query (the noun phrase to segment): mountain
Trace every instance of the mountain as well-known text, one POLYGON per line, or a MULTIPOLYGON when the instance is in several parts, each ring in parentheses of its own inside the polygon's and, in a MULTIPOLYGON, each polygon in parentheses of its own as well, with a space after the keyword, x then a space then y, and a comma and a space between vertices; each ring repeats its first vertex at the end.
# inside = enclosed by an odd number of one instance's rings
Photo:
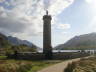
POLYGON ((71 39, 64 44, 59 45, 54 48, 57 50, 59 49, 60 50, 72 49, 70 50, 75 49, 96 49, 96 33, 88 33, 90 34, 79 35, 81 36, 76 36, 71 39))
POLYGON ((8 50, 12 50, 10 51, 14 50, 15 47, 18 51, 34 51, 32 52, 36 51, 38 51, 36 50, 40 48, 38 47, 32 43, 26 40, 22 40, 16 37, 9 36, 3 35, 5 34, 0 33, 0 50, 4 49, 3 50, 3 51, 8 50))
POLYGON ((22 40, 16 37, 9 36, 7 37, 9 42, 13 45, 19 46, 20 45, 27 45, 29 47, 37 49, 37 50, 41 48, 38 47, 34 44, 26 40, 22 40))
POLYGON ((22 45, 22 44, 32 47, 32 43, 26 40, 22 40, 18 38, 10 36, 7 37, 9 42, 13 45, 22 45))

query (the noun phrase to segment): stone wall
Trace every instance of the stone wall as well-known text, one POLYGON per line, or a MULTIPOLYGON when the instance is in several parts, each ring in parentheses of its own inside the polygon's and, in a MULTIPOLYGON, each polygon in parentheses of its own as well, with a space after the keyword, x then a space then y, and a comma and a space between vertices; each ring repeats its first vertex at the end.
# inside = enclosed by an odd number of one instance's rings
MULTIPOLYGON (((63 60, 67 59, 71 59, 76 58, 89 56, 91 54, 87 53, 75 52, 55 52, 57 53, 53 53, 53 58, 52 59, 58 60, 65 59, 63 60)), ((10 58, 20 59, 31 60, 41 60, 45 59, 45 55, 42 53, 19 53, 16 55, 12 54, 7 56, 10 58)))
POLYGON ((60 53, 54 53, 53 55, 53 59, 72 59, 82 57, 89 56, 90 54, 89 53, 85 53, 73 52, 62 52, 60 53))

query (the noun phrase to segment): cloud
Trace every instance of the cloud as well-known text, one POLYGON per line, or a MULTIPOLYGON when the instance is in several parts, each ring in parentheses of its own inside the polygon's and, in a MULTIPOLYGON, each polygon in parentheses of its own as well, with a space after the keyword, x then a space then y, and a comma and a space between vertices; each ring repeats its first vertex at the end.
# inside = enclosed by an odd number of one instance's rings
POLYGON ((50 14, 54 16, 55 14, 55 16, 59 14, 63 11, 64 11, 64 9, 71 5, 74 1, 75 0, 52 0, 50 7, 48 9, 50 13, 50 14))
POLYGON ((96 16, 94 16, 88 26, 89 30, 93 32, 96 32, 96 16))
POLYGON ((0 7, 0 17, 7 17, 5 9, 2 7, 0 7))
POLYGON ((14 20, 11 19, 11 20, 7 18, 8 19, 4 18, 0 18, 0 28, 5 29, 8 31, 15 33, 21 32, 25 31, 23 30, 26 29, 27 25, 20 21, 21 22, 14 20))
MULTIPOLYGON (((38 7, 35 6, 37 2, 35 4, 35 0, 34 3, 31 2, 31 0, 26 0, 28 1, 24 0, 18 0, 14 1, 16 0, 11 0, 11 2, 9 4, 13 6, 13 9, 9 10, 4 9, 4 7, 1 7, 0 10, 0 15, 2 15, 2 17, 0 17, 0 28, 6 29, 8 31, 12 32, 13 30, 13 33, 21 32, 26 30, 26 32, 30 29, 30 30, 32 33, 30 34, 34 34, 32 35, 37 34, 34 32, 39 32, 37 30, 39 29, 38 26, 39 28, 42 22, 39 20, 42 20, 41 16, 40 9, 39 5, 40 3, 36 6, 38 7), (3 19, 3 18, 2 18, 4 14, 7 14, 5 15, 9 17, 4 18, 4 21, 3 19), (38 8, 39 7, 39 9, 35 9, 38 8), (29 28, 27 28, 28 26, 29 28), (32 6, 33 5, 33 8, 32 6)), ((43 14, 43 11, 42 12, 43 14)))
POLYGON ((85 0, 85 2, 89 4, 92 8, 96 8, 96 0, 85 0))
MULTIPOLYGON (((20 36, 24 36, 24 33, 27 37, 28 35, 32 36, 36 35, 34 36, 42 35, 43 29, 43 24, 42 17, 45 13, 44 8, 45 7, 44 0, 9 0, 9 2, 4 0, 0 0, 0 2, 4 1, 6 2, 5 5, 9 7, 11 7, 11 9, 7 8, 7 10, 4 6, 0 6, 0 30, 2 30, 7 33, 11 34, 12 33, 13 35, 20 36)), ((49 0, 50 3, 48 7, 48 9, 50 13, 53 17, 53 21, 52 24, 56 23, 56 20, 58 20, 57 16, 67 7, 72 4, 74 0, 49 0)), ((68 27, 67 25, 61 27, 64 28, 65 26, 68 27)))
POLYGON ((0 2, 3 2, 5 0, 0 0, 0 2))
POLYGON ((50 4, 50 0, 43 0, 44 6, 44 10, 47 10, 49 8, 50 4))
POLYGON ((70 29, 71 28, 70 24, 60 24, 56 27, 58 27, 58 29, 70 29))
POLYGON ((92 0, 84 0, 88 3, 92 3, 92 0))

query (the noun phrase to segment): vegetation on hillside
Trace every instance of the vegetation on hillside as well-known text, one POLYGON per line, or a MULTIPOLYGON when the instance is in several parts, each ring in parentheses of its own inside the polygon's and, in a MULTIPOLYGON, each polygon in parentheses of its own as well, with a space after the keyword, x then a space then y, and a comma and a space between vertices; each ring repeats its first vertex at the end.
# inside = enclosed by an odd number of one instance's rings
MULTIPOLYGON (((15 51, 22 52, 36 52, 37 51, 37 47, 35 45, 29 46, 25 44, 23 44, 13 45, 8 39, 8 37, 0 33, 0 55, 4 55, 12 53, 15 51)), ((18 41, 17 42, 21 41, 24 42, 21 40, 17 39, 18 41)), ((28 41, 25 42, 29 43, 28 41)), ((30 44, 31 44, 32 43, 30 43, 30 44)))
POLYGON ((2 55, 4 55, 12 53, 14 53, 15 50, 19 52, 36 52, 36 48, 32 48, 26 45, 22 44, 23 45, 17 45, 19 46, 14 45, 14 46, 11 44, 6 40, 0 40, 0 55, 4 54, 2 55))

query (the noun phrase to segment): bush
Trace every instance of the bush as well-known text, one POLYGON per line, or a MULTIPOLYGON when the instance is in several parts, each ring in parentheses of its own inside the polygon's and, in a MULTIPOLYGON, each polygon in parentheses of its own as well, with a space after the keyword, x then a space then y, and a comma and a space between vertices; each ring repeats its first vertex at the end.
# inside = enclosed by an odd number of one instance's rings
POLYGON ((15 72, 25 72, 29 71, 32 67, 32 65, 28 64, 26 65, 20 65, 20 68, 15 72))
POLYGON ((76 66, 76 62, 71 62, 73 63, 69 63, 68 65, 64 70, 64 72, 73 72, 73 71, 76 66))

